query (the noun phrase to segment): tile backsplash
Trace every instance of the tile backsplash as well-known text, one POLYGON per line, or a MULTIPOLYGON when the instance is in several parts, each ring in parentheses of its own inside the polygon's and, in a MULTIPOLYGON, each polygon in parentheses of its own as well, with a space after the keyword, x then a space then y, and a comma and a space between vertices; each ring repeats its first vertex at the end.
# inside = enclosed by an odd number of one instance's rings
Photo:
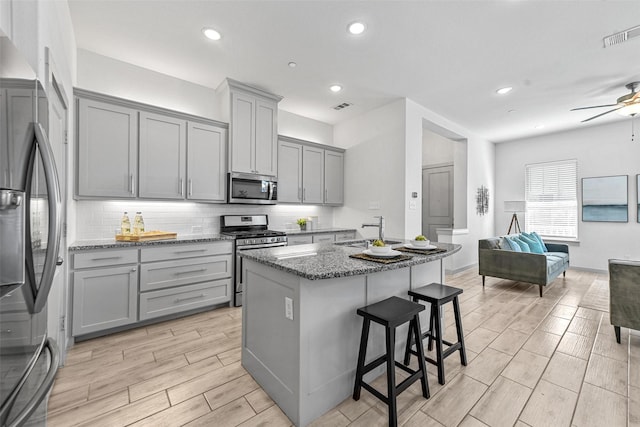
MULTIPOLYGON (((317 217, 317 228, 333 227, 333 207, 297 205, 274 205, 270 206, 250 205, 212 204, 183 202, 161 202, 133 200, 129 201, 76 201, 76 240, 112 239, 120 226, 123 213, 127 211, 132 222, 137 211, 142 211, 146 230, 156 230, 176 232, 180 235, 207 234, 220 233, 220 216, 232 214, 269 214, 269 228, 281 230, 298 229, 296 219, 302 217, 317 217)), ((347 223, 339 226, 349 226, 347 223)))

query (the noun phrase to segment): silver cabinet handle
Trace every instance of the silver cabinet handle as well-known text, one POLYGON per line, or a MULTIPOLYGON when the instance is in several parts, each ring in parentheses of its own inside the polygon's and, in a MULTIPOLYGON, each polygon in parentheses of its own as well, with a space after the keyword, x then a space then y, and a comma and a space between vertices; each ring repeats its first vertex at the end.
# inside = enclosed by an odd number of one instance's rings
POLYGON ((130 182, 131 194, 134 195, 135 195, 135 185, 134 176, 132 173, 130 176, 130 182))
POLYGON ((131 269, 131 272, 136 272, 137 271, 137 267, 136 269, 135 267, 131 269))
POLYGON ((300 186, 298 189, 298 200, 302 201, 302 189, 300 186))
POLYGON ((325 187, 325 193, 324 202, 326 203, 328 199, 328 191, 325 187))
POLYGON ((176 272, 175 275, 187 274, 203 272, 207 271, 207 269, 205 268, 200 268, 202 269, 198 269, 185 271, 176 272))
POLYGON ((184 253, 199 252, 203 252, 208 250, 206 249, 193 249, 189 250, 185 250, 177 251, 174 253, 180 254, 184 253))
POLYGON ((180 178, 179 181, 179 192, 180 196, 183 196, 184 194, 183 182, 183 178, 180 178))
POLYGON ((90 260, 95 261, 108 260, 115 259, 123 258, 120 256, 112 256, 108 257, 105 257, 93 258, 90 260))
POLYGON ((303 188, 303 195, 302 200, 305 201, 306 199, 306 188, 303 188))
POLYGON ((189 179, 188 182, 189 189, 188 191, 188 195, 191 196, 192 196, 193 190, 192 192, 193 187, 193 183, 192 179, 189 179))
POLYGON ((207 295, 204 293, 201 294, 196 296, 177 298, 173 301, 176 303, 177 303, 189 300, 203 298, 207 295))

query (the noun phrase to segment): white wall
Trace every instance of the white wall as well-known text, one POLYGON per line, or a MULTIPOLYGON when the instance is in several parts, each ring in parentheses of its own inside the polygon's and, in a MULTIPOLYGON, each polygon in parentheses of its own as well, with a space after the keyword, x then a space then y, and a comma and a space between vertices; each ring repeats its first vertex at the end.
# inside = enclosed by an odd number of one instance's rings
MULTIPOLYGON (((631 120, 627 119, 619 122, 597 126, 591 126, 572 131, 519 140, 496 145, 496 180, 498 187, 496 195, 496 229, 499 235, 506 233, 512 213, 503 212, 504 200, 524 200, 524 168, 525 164, 570 159, 578 159, 578 182, 579 216, 578 231, 579 243, 570 244, 570 260, 573 267, 606 271, 608 258, 624 258, 640 260, 640 225, 637 221, 636 208, 637 202, 636 174, 640 173, 640 141, 631 142, 631 120), (581 222, 581 179, 586 177, 609 176, 612 175, 629 175, 629 223, 581 222)), ((525 216, 518 214, 521 226, 525 225, 525 216)), ((639 122, 636 118, 636 129, 639 122)))
POLYGON ((455 169, 454 174, 454 179, 466 179, 465 185, 460 187, 456 184, 456 198, 454 208, 454 224, 456 228, 442 237, 442 242, 461 244, 462 248, 460 252, 446 260, 446 268, 450 271, 457 271, 477 263, 477 251, 478 240, 493 235, 494 226, 494 213, 493 194, 495 190, 494 177, 494 148, 493 144, 474 135, 464 128, 410 100, 407 107, 408 127, 414 130, 418 128, 421 136, 424 121, 429 122, 429 128, 443 129, 448 133, 455 134, 457 139, 466 140, 466 151, 463 144, 458 144, 454 156, 455 169), (482 185, 486 186, 489 190, 489 212, 481 216, 476 214, 475 207, 475 199, 476 189, 482 185), (460 224, 463 220, 466 225, 465 229, 460 229, 460 224), (466 185, 466 192, 458 190, 466 185), (460 217, 465 219, 455 220, 460 217))
POLYGON ((318 143, 329 145, 333 145, 333 126, 329 124, 305 117, 286 111, 279 109, 278 114, 278 133, 282 135, 318 143))
MULTIPOLYGON (((405 100, 401 99, 334 126, 334 144, 347 149, 345 155, 344 196, 345 202, 343 207, 335 208, 334 216, 335 224, 358 227, 363 223, 372 223, 376 221, 373 216, 383 215, 386 220, 386 236, 403 238, 405 234, 404 194, 405 190, 405 100)), ((366 228, 361 230, 362 235, 368 237, 377 237, 377 228, 366 228)))
POLYGON ((423 129, 422 146, 423 146, 422 155, 422 165, 424 166, 450 164, 454 164, 454 151, 455 147, 458 142, 452 140, 444 137, 427 129, 423 129))

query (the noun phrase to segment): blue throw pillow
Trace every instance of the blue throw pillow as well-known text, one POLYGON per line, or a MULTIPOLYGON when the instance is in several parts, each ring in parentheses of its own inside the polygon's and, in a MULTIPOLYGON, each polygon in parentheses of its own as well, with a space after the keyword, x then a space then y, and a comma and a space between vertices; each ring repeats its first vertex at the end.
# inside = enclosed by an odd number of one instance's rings
POLYGON ((502 238, 501 248, 505 250, 514 251, 513 247, 508 238, 506 236, 502 238))
POLYGON ((519 245, 523 253, 524 252, 531 252, 531 250, 528 244, 518 237, 512 237, 511 240, 519 245))
POLYGON ((548 249, 545 244, 541 237, 538 233, 534 231, 534 232, 531 233, 539 242, 541 245, 544 252, 548 252, 548 249))
POLYGON ((507 241, 510 246, 512 251, 517 252, 522 252, 522 250, 519 244, 518 243, 513 241, 513 237, 509 236, 506 236, 504 240, 507 241))
POLYGON ((521 240, 528 244, 532 253, 536 253, 540 254, 544 253, 544 251, 542 247, 538 241, 535 237, 529 237, 523 233, 522 233, 520 237, 521 240))

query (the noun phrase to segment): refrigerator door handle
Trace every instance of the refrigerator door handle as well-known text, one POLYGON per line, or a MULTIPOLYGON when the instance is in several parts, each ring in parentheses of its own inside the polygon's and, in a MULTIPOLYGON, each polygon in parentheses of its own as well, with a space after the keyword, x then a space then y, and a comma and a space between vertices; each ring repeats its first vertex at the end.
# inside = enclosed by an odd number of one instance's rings
POLYGON ((45 398, 51 389, 57 373, 59 365, 60 357, 59 351, 56 343, 54 339, 48 338, 42 350, 45 351, 44 348, 48 348, 51 355, 50 367, 43 381, 24 408, 12 421, 7 427, 15 427, 22 426, 45 398))
POLYGON ((46 304, 49 292, 52 286, 59 254, 60 241, 62 225, 61 206, 61 201, 58 176, 54 159, 53 151, 44 131, 42 127, 39 123, 33 123, 33 127, 36 141, 40 149, 46 181, 47 191, 49 198, 48 204, 49 208, 48 245, 46 254, 39 288, 34 300, 34 313, 40 312, 46 304))

